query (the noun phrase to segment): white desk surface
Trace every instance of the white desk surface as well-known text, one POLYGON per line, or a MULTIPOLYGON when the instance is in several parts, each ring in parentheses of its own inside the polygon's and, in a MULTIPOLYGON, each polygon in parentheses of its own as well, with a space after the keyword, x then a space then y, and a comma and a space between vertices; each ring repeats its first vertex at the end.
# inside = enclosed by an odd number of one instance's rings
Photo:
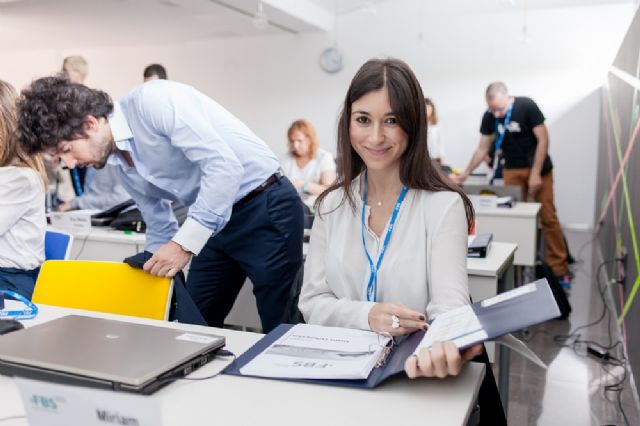
MULTIPOLYGON (((485 365, 469 363, 458 377, 446 379, 423 379, 411 380, 401 376, 389 380, 374 390, 355 389, 272 380, 221 375, 212 379, 198 382, 178 381, 157 392, 148 398, 159 398, 162 406, 163 425, 208 425, 213 424, 236 425, 352 425, 357 424, 376 425, 406 424, 415 422, 442 425, 465 425, 476 398, 484 373, 485 365)), ((259 334, 134 318, 41 305, 39 317, 24 322, 28 326, 70 314, 76 314, 117 319, 154 325, 166 325, 183 330, 214 332, 227 338, 227 349, 237 354, 244 352, 262 336, 259 334)), ((0 376, 0 417, 25 414, 16 384, 8 377, 0 376)), ((194 372, 190 377, 201 377, 214 374, 228 364, 227 360, 217 359, 194 372)), ((11 420, 11 426, 27 424, 26 419, 11 420)))
POLYGON ((526 217, 534 218, 536 217, 541 207, 541 203, 531 202, 516 202, 514 206, 510 208, 488 208, 476 209, 475 213, 478 216, 489 216, 512 217, 521 217, 528 218, 526 217))
POLYGON ((510 264, 509 259, 513 256, 517 249, 517 244, 513 243, 495 242, 495 241, 490 244, 486 258, 477 258, 467 257, 467 269, 468 275, 473 275, 493 277, 499 277, 510 264))

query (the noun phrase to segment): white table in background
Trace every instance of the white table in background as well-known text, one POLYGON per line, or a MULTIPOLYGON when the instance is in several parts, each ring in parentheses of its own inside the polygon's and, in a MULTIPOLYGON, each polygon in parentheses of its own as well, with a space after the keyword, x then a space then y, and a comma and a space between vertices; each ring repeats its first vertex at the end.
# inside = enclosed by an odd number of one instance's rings
POLYGON ((519 249, 518 244, 494 241, 490 245, 486 258, 479 258, 467 257, 467 271, 469 279, 469 288, 471 296, 474 301, 479 301, 493 296, 504 290, 498 286, 500 278, 511 280, 510 288, 513 288, 513 269, 514 259, 519 249))
POLYGON ((494 241, 508 242, 517 244, 518 248, 514 258, 514 265, 535 267, 537 248, 538 214, 541 207, 541 203, 518 202, 511 208, 485 208, 476 210, 476 219, 475 228, 476 234, 492 233, 494 241))
MULTIPOLYGON (((517 244, 492 241, 486 258, 467 258, 467 266, 471 298, 476 302, 509 290, 513 288, 515 283, 514 258, 519 250, 517 244)), ((510 360, 510 350, 503 345, 499 345, 498 361, 499 365, 498 386, 505 411, 508 409, 508 399, 510 360)), ((495 342, 487 342, 485 345, 489 359, 493 363, 495 359, 495 342)))
MULTIPOLYGON (((518 248, 516 244, 499 242, 493 241, 485 258, 467 258, 467 266, 469 289, 472 300, 476 302, 493 296, 508 289, 513 288, 514 279, 513 260, 518 248)), ((495 359, 495 344, 489 341, 486 345, 489 360, 493 363, 495 359)))
MULTIPOLYGON (((74 237, 70 258, 73 260, 92 260, 121 262, 127 257, 135 254, 144 250, 145 238, 145 234, 135 233, 127 231, 121 231, 106 227, 92 227, 90 232, 86 234, 82 234, 70 232, 74 237)), ((57 228, 47 227, 54 230, 57 228)), ((62 230, 65 233, 70 231, 62 230)))
MULTIPOLYGON (((304 425, 308 426, 345 425, 392 425, 419 422, 437 425, 465 425, 477 398, 485 367, 481 364, 469 363, 458 377, 445 379, 426 379, 410 380, 399 375, 373 390, 356 389, 292 382, 222 375, 209 380, 195 382, 179 381, 160 390, 147 398, 157 398, 162 406, 163 426, 182 425, 304 425)), ((188 331, 221 334, 227 338, 226 349, 240 355, 261 338, 261 334, 188 325, 59 308, 42 305, 37 319, 23 322, 28 326, 71 314, 117 319, 138 323, 167 326, 188 331)), ((25 414, 17 387, 12 379, 0 375, 0 418, 25 414)), ((192 373, 191 377, 202 377, 214 374, 226 366, 229 361, 218 359, 192 373)), ((26 419, 11 420, 11 426, 27 425, 26 419)))

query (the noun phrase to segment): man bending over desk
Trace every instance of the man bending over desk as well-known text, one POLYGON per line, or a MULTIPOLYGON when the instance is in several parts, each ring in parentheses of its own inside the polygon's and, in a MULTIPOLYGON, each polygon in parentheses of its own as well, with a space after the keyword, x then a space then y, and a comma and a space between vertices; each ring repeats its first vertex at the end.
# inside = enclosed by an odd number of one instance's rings
POLYGON ((60 77, 46 77, 35 81, 23 91, 19 103, 19 125, 23 147, 30 153, 46 151, 61 158, 69 167, 90 166, 100 169, 108 163, 116 167, 123 185, 137 204, 147 225, 146 250, 155 254, 144 264, 144 270, 152 275, 172 277, 192 259, 187 285, 187 289, 210 326, 221 326, 248 275, 253 284, 263 328, 267 332, 283 321, 290 294, 290 288, 302 263, 303 216, 301 202, 293 185, 280 174, 278 159, 263 141, 239 120, 217 103, 192 87, 168 80, 151 81, 137 87, 115 104, 105 92, 89 88, 60 77), (188 218, 179 229, 171 209, 172 200, 189 207, 188 218))
POLYGON ((483 116, 480 130, 481 134, 480 143, 466 169, 460 176, 453 178, 457 183, 462 184, 487 155, 495 135, 495 161, 504 161, 503 177, 505 185, 516 185, 522 188, 524 196, 541 204, 540 216, 546 245, 546 260, 564 288, 570 288, 571 282, 569 277, 567 248, 554 204, 553 185, 553 166, 548 153, 549 139, 544 115, 534 101, 527 97, 515 97, 509 95, 506 85, 502 82, 493 82, 486 90, 486 100, 488 108, 483 116))

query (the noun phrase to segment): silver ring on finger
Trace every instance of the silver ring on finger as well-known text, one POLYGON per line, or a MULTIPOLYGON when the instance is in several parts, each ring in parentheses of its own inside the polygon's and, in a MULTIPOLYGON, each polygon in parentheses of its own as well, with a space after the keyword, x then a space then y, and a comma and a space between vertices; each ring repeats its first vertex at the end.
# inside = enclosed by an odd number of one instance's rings
POLYGON ((396 329, 400 327, 400 320, 398 316, 393 314, 392 316, 391 314, 391 327, 392 329, 396 329))

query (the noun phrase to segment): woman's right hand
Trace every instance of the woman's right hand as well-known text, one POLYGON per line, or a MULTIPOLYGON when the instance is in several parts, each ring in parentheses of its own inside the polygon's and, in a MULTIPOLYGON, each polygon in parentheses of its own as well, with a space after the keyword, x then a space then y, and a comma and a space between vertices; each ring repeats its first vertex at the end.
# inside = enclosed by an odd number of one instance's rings
POLYGON ((405 335, 420 330, 426 330, 428 326, 426 322, 426 318, 424 314, 413 310, 399 303, 377 303, 370 310, 368 316, 369 325, 372 331, 393 336, 405 335), (394 323, 394 317, 397 317, 399 321, 396 328, 393 327, 394 323))

